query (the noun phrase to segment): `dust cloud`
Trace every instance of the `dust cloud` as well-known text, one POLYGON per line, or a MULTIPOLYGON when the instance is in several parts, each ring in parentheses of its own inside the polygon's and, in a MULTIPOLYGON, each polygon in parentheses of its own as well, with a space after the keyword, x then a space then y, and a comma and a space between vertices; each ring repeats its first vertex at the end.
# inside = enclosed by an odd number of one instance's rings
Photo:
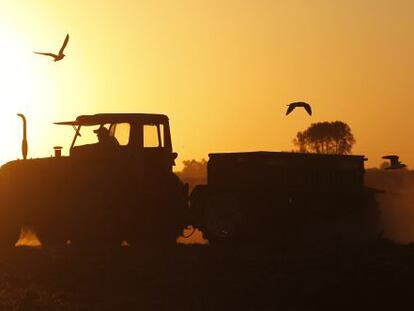
MULTIPOLYGON (((42 248, 42 244, 34 231, 29 228, 24 227, 21 230, 19 238, 15 245, 17 247, 42 248)), ((193 233, 193 228, 188 228, 183 230, 183 235, 177 238, 176 242, 179 244, 208 244, 208 240, 205 240, 202 235, 202 232, 196 229, 193 233)), ((129 242, 124 239, 120 244, 121 247, 129 247, 131 246, 129 242)), ((69 239, 65 244, 69 246, 73 243, 69 239)))
POLYGON ((31 230, 28 228, 23 227, 21 230, 19 239, 18 240, 15 245, 17 247, 23 247, 40 248, 43 246, 42 245, 36 234, 31 230))
POLYGON ((414 171, 405 169, 401 170, 367 169, 365 177, 365 184, 369 187, 384 191, 384 193, 376 195, 379 203, 381 215, 381 223, 383 230, 383 237, 402 244, 414 242, 414 171))
POLYGON ((191 226, 183 230, 183 235, 177 238, 176 242, 179 244, 187 244, 185 245, 194 244, 198 244, 205 245, 209 243, 208 240, 204 239, 203 236, 202 232, 197 229, 194 230, 194 232, 193 233, 193 228, 191 226))

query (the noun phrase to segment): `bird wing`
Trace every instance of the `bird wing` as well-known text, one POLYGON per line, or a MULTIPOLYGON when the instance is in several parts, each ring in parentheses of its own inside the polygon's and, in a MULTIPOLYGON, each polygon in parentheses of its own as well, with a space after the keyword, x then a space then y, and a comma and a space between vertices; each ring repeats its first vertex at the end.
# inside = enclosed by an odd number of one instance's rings
POLYGON ((295 108, 296 106, 294 104, 290 104, 289 106, 288 104, 288 108, 286 112, 286 115, 290 114, 295 108))
POLYGON ((293 111, 296 107, 301 107, 305 108, 305 109, 309 115, 312 115, 312 111, 311 107, 308 103, 302 102, 293 102, 287 106, 289 106, 287 113, 286 114, 286 115, 293 111))
POLYGON ((69 39, 69 34, 67 34, 62 46, 59 52, 59 54, 63 54, 63 52, 68 43, 69 39))
POLYGON ((303 102, 294 102, 289 105, 289 106, 293 106, 292 110, 296 108, 297 107, 301 107, 305 108, 306 112, 311 116, 312 114, 312 110, 311 106, 307 103, 303 102))
POLYGON ((300 102, 292 102, 291 105, 295 105, 297 107, 305 107, 303 106, 308 105, 307 103, 299 101, 300 102))
POLYGON ((308 104, 306 104, 303 106, 309 115, 312 115, 312 110, 310 105, 308 104))
POLYGON ((41 55, 50 56, 54 58, 58 57, 57 56, 56 54, 50 53, 37 52, 33 52, 33 53, 41 55))

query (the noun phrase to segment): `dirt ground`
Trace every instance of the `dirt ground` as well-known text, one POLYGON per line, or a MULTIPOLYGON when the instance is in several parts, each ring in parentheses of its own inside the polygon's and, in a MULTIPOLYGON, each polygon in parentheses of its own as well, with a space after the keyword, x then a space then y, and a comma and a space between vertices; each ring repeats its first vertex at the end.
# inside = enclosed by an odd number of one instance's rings
POLYGON ((335 245, 330 247, 313 246, 307 249, 297 246, 245 245, 178 245, 163 247, 154 245, 121 247, 117 246, 99 246, 82 249, 69 245, 58 248, 33 248, 21 247, 0 252, 0 310, 220 310, 398 310, 413 305, 414 283, 414 245, 397 246, 386 241, 379 241, 368 245, 355 247, 335 245))

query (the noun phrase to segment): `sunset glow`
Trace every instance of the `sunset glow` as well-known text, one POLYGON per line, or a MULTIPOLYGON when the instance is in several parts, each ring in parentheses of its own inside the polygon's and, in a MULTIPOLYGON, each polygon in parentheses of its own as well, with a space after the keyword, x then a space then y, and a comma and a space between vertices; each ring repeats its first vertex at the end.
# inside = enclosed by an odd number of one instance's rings
POLYGON ((400 310, 412 304, 414 235, 414 0, 0 0, 0 310, 322 310, 327 309, 400 310))
POLYGON ((7 1, 0 4, 0 75, 1 163, 20 157, 21 124, 15 113, 26 113, 29 124, 29 157, 51 155, 53 145, 63 145, 65 155, 73 131, 55 127, 51 122, 72 119, 81 114, 104 112, 151 112, 168 114, 171 120, 174 149, 180 154, 178 160, 206 158, 209 152, 264 150, 291 150, 293 136, 314 122, 340 120, 349 123, 357 142, 353 153, 364 154, 370 159, 366 166, 377 166, 385 153, 398 153, 409 166, 414 164, 414 149, 411 143, 413 105, 414 57, 414 3, 410 1, 260 1, 177 1, 120 1, 72 1, 64 3, 48 0, 33 2, 7 1), (34 50, 57 52, 67 32, 71 35, 64 61, 55 63, 46 57, 33 54, 34 50), (301 112, 285 117, 286 103, 299 100, 311 102, 315 113, 311 118, 301 112))
POLYGON ((6 25, 0 23, 0 40, 2 44, 0 51, 0 83, 1 87, 0 98, 1 107, 0 120, 0 130, 2 134, 0 140, 2 144, 0 159, 2 162, 12 159, 16 156, 16 151, 12 150, 21 139, 21 130, 17 132, 16 130, 19 126, 17 122, 21 122, 16 118, 16 113, 23 112, 31 114, 32 106, 36 106, 40 97, 47 98, 47 94, 41 94, 40 82, 33 67, 31 60, 31 55, 26 52, 30 46, 6 25))

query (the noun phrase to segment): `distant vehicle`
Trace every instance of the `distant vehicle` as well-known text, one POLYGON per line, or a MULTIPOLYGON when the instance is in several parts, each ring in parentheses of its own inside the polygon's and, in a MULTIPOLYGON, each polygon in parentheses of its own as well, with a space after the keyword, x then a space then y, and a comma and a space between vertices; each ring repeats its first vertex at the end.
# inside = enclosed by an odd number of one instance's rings
POLYGON ((287 243, 300 242, 311 243, 340 241, 359 242, 375 239, 380 232, 378 207, 375 198, 376 190, 364 186, 364 157, 360 156, 278 152, 247 152, 245 153, 218 153, 209 155, 207 185, 197 185, 191 193, 190 204, 195 227, 201 230, 210 243, 235 241, 258 240, 287 243))
POLYGON ((404 164, 400 161, 399 160, 399 156, 395 155, 389 155, 381 157, 384 159, 390 160, 390 165, 384 168, 392 170, 406 168, 407 166, 408 165, 404 164))
POLYGON ((78 116, 75 121, 56 123, 74 127, 75 133, 68 156, 61 156, 61 147, 55 147, 55 157, 11 161, 0 167, 0 244, 13 246, 19 235, 21 227, 28 227, 34 230, 44 245, 62 244, 69 240, 74 244, 105 243, 127 241, 131 243, 145 241, 174 242, 186 224, 185 216, 188 210, 188 185, 182 183, 172 170, 177 155, 172 148, 168 116, 157 114, 115 113, 78 116), (108 143, 98 142, 96 134, 102 135, 106 134, 108 143))

